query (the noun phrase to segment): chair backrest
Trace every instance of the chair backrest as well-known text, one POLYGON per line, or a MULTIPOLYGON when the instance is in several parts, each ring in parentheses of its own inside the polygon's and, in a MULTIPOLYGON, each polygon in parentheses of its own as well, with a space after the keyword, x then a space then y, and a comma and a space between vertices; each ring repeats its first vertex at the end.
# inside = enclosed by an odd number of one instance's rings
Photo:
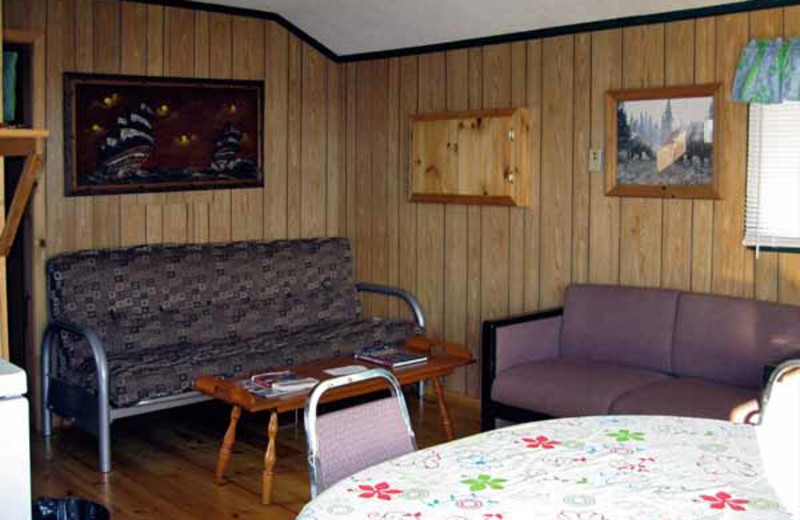
POLYGON ((416 441, 404 397, 399 382, 391 373, 383 369, 374 369, 355 374, 321 381, 312 391, 305 406, 305 424, 312 498, 338 481, 368 467, 416 450, 416 441), (336 388, 374 379, 384 379, 389 385, 391 397, 385 398, 336 411, 318 415, 318 406, 324 393, 336 388))

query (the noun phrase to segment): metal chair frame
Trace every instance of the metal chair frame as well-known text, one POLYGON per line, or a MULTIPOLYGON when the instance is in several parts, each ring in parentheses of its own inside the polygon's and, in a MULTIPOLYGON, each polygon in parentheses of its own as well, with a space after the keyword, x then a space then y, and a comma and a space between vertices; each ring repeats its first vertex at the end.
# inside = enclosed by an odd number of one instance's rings
POLYGON ((324 393, 333 389, 374 379, 383 379, 388 383, 392 398, 397 399, 413 450, 417 449, 416 439, 403 392, 399 383, 392 373, 384 369, 371 369, 358 373, 325 380, 316 385, 307 399, 304 412, 304 422, 306 433, 311 491, 312 499, 325 489, 320 489, 319 472, 320 464, 319 441, 317 433, 318 406, 324 393))

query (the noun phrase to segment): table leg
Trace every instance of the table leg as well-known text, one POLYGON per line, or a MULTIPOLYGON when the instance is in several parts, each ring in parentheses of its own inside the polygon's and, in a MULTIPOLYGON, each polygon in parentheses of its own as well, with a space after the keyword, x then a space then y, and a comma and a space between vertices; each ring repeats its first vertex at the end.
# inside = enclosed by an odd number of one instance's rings
POLYGON ((233 446, 235 442, 237 424, 241 414, 241 408, 238 406, 234 406, 231 413, 230 423, 226 432, 219 452, 215 478, 217 484, 222 484, 224 480, 224 475, 226 468, 231 456, 233 446))
POLYGON ((272 500, 272 493, 274 477, 274 469, 276 462, 276 437, 278 429, 278 413, 272 410, 268 428, 268 444, 265 455, 264 462, 265 466, 262 475, 262 504, 267 505, 271 504, 272 500))
POLYGON ((454 440, 454 434, 448 408, 447 408, 444 397, 444 391, 441 378, 437 377, 432 379, 439 407, 443 429, 448 440, 454 440))

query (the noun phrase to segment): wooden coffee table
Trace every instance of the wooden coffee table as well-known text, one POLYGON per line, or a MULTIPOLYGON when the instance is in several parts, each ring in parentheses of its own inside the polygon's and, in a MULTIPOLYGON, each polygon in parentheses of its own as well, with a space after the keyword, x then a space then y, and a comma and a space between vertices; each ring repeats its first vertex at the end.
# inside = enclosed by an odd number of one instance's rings
MULTIPOLYGON (((278 428, 278 413, 303 409, 309 392, 269 398, 262 398, 249 392, 237 384, 237 379, 225 379, 208 376, 199 376, 194 383, 195 390, 232 405, 231 419, 220 448, 215 476, 218 484, 224 483, 224 475, 235 440, 237 424, 243 410, 252 413, 268 411, 270 415, 268 426, 268 443, 265 454, 262 476, 262 504, 271 504, 276 456, 276 439, 278 428)), ((443 429, 449 441, 454 437, 452 425, 444 397, 442 378, 453 373, 455 369, 475 362, 464 347, 454 344, 422 337, 413 337, 405 344, 408 349, 427 352, 430 357, 426 363, 391 370, 402 386, 432 379, 440 413, 443 429)), ((351 356, 342 356, 313 363, 291 367, 292 371, 302 377, 315 377, 321 381, 333 377, 323 372, 327 369, 356 364, 371 368, 377 368, 372 364, 356 360, 351 356)), ((389 388, 383 381, 374 380, 338 388, 324 394, 321 402, 329 402, 367 394, 389 388)))

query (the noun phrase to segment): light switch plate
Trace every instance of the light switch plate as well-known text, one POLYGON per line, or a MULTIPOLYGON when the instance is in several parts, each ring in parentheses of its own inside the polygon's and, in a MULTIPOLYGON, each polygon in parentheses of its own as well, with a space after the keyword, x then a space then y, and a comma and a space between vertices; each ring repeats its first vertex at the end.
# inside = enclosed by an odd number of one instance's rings
POLYGON ((600 149, 590 149, 589 152, 588 164, 588 168, 590 173, 603 173, 603 151, 600 149))

